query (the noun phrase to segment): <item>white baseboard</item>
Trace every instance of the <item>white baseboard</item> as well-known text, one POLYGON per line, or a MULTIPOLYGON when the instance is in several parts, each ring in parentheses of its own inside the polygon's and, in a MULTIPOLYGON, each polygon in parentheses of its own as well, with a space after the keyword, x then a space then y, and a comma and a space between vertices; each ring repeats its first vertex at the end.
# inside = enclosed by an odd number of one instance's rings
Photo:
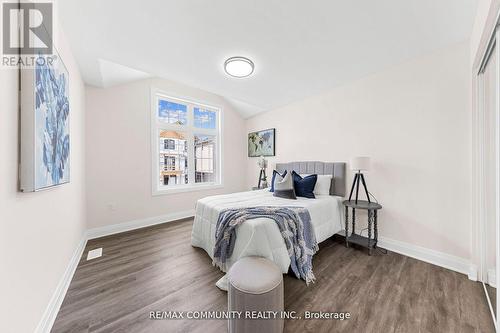
POLYGON ((477 281, 477 267, 467 260, 451 255, 419 246, 404 242, 399 241, 384 237, 379 237, 378 242, 378 246, 400 254, 404 255, 426 262, 452 270, 467 275, 470 280, 477 281))
POLYGON ((470 266, 470 270, 468 276, 469 279, 473 281, 478 281, 478 269, 477 265, 471 263, 470 266))
POLYGON ((496 288, 496 271, 493 267, 493 269, 488 269, 487 273, 488 285, 489 285, 494 288, 496 288))
POLYGON ((38 325, 35 330, 36 333, 49 333, 51 330, 68 289, 81 257, 85 248, 87 241, 86 233, 85 232, 82 238, 74 252, 66 269, 54 292, 44 313, 38 325))
POLYGON ((192 217, 196 214, 194 209, 192 210, 184 211, 168 214, 153 217, 142 219, 134 220, 117 224, 101 227, 90 229, 87 232, 87 239, 93 239, 110 235, 123 232, 145 227, 151 226, 164 223, 192 217))

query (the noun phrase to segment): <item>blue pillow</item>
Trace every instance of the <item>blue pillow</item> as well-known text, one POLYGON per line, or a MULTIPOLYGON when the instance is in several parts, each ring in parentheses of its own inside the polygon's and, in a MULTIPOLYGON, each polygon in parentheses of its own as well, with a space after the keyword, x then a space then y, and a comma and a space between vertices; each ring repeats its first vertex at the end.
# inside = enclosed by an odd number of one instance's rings
POLYGON ((282 178, 286 177, 287 171, 286 169, 283 174, 281 174, 275 170, 273 170, 273 174, 272 176, 270 192, 274 192, 274 186, 276 175, 278 175, 282 178))
POLYGON ((317 175, 315 174, 307 176, 303 178, 293 170, 292 173, 294 183, 294 187, 296 194, 296 196, 310 198, 315 198, 314 191, 315 186, 317 181, 317 175))

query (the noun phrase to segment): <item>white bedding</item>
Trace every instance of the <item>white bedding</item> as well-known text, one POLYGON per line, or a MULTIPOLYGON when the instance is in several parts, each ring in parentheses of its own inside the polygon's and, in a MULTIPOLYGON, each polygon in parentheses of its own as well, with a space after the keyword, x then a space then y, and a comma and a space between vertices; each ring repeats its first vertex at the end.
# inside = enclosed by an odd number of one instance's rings
MULTIPOLYGON (((341 197, 326 195, 318 195, 315 200, 299 197, 295 200, 286 199, 274 197, 268 189, 254 191, 242 192, 225 195, 211 196, 198 200, 196 207, 196 213, 192 233, 192 246, 203 248, 213 259, 213 248, 215 240, 215 230, 219 212, 225 209, 261 206, 298 206, 307 208, 311 216, 311 220, 318 243, 325 240, 341 230, 342 212, 341 205, 342 201, 341 197)), ((236 241, 233 253, 226 263, 226 271, 240 258, 248 256, 261 256, 269 259, 276 263, 284 274, 288 272, 290 261, 284 241, 275 222, 267 218, 259 218, 247 221, 236 228, 236 241)))

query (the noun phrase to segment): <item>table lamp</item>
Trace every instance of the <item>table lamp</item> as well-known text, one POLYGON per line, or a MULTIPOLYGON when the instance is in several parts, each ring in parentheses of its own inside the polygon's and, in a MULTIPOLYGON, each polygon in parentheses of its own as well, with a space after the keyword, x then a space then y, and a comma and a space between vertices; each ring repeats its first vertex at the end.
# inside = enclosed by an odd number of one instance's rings
POLYGON ((264 156, 260 156, 258 163, 257 163, 260 169, 260 173, 259 177, 258 186, 259 189, 263 188, 267 188, 268 184, 267 183, 267 177, 265 171, 268 165, 268 163, 264 156))
POLYGON ((359 183, 361 180, 368 202, 371 203, 369 193, 367 189, 365 180, 362 171, 368 171, 370 167, 370 157, 353 157, 350 161, 351 170, 356 171, 351 189, 349 199, 350 202, 351 200, 355 186, 356 186, 356 191, 355 202, 357 205, 358 201, 359 183))

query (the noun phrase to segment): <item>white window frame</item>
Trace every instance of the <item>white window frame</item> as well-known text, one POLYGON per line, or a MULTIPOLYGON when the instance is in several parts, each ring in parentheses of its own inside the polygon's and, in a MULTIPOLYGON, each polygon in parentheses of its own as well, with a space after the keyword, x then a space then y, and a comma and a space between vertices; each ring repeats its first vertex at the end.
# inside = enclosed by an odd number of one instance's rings
POLYGON ((208 190, 215 189, 223 187, 222 167, 223 163, 222 130, 223 111, 221 107, 211 104, 191 99, 175 96, 175 94, 168 93, 156 88, 151 88, 151 134, 152 192, 152 196, 186 192, 208 190), (160 172, 159 168, 160 164, 159 157, 160 153, 159 130, 172 130, 186 133, 187 137, 188 151, 188 184, 184 184, 164 186, 160 184, 159 178, 160 172), (215 160, 215 181, 210 183, 195 183, 195 167, 194 134, 199 134, 216 135, 215 160), (161 98, 174 102, 182 103, 187 106, 187 124, 183 125, 165 123, 158 120, 157 113, 158 100, 161 98), (194 107, 199 107, 216 112, 216 129, 207 129, 194 127, 194 107))

